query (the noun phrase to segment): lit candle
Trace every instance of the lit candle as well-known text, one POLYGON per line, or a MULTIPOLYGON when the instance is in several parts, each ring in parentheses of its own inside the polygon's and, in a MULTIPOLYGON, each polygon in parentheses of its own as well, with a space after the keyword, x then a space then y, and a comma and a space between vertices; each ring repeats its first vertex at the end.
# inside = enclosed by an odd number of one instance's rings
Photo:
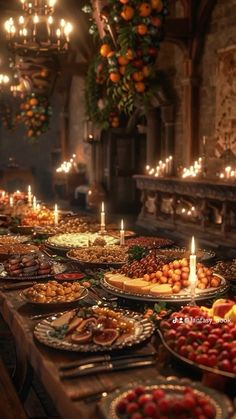
POLYGON ((32 204, 32 196, 31 187, 29 184, 28 189, 28 205, 31 206, 32 204))
POLYGON ((173 156, 169 156, 169 174, 172 175, 173 167, 173 156))
POLYGON ((192 238, 191 245, 190 264, 190 270, 189 277, 191 296, 191 301, 193 302, 195 297, 196 279, 197 281, 196 270, 196 262, 195 245, 195 241, 193 236, 192 238))
POLYGON ((2 193, 2 199, 6 198, 5 197, 6 192, 4 190, 2 193))
POLYGON ((101 232, 104 233, 105 231, 105 209, 104 202, 102 202, 101 211, 101 232))
POLYGON ((14 204, 14 200, 12 194, 9 199, 10 208, 11 206, 12 208, 14 204))
POLYGON ((166 174, 169 175, 169 169, 170 171, 169 162, 169 158, 166 158, 165 163, 166 161, 166 174))
POLYGON ((124 226, 124 222, 122 218, 121 222, 120 237, 120 244, 121 246, 125 244, 125 235, 124 226))
POLYGON ((203 136, 203 146, 207 145, 206 144, 206 136, 203 136))
POLYGON ((59 205, 55 204, 54 213, 54 225, 57 226, 58 224, 59 217, 58 210, 58 206, 59 205))
POLYGON ((37 200, 35 196, 33 198, 33 210, 35 211, 37 207, 37 200))
POLYGON ((150 166, 148 165, 146 165, 146 171, 148 172, 150 170, 150 166))
POLYGON ((225 169, 226 175, 226 179, 229 179, 230 177, 231 167, 229 166, 228 165, 225 169))

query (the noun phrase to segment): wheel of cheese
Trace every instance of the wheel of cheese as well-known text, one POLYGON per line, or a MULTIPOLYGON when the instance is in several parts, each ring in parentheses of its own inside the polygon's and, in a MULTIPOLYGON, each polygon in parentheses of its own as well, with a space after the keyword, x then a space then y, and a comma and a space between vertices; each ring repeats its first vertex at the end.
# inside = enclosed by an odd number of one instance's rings
POLYGON ((116 274, 118 275, 115 275, 107 277, 105 276, 107 282, 111 285, 119 289, 123 289, 124 287, 124 282, 130 278, 120 274, 116 274))
POLYGON ((130 279, 125 281, 124 282, 124 290, 131 292, 138 293, 142 293, 142 288, 144 288, 148 286, 148 282, 142 279, 130 279))

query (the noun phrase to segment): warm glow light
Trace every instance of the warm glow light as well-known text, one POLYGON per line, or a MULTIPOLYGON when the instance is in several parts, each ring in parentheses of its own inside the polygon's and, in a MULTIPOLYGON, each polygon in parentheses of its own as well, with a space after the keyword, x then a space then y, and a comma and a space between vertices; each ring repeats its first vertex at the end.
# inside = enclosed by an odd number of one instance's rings
POLYGON ((25 27, 22 32, 23 36, 25 36, 26 37, 28 33, 27 29, 25 27))
POLYGON ((21 16, 19 18, 19 24, 24 24, 24 18, 25 17, 21 16))
POLYGON ((56 3, 56 0, 49 0, 48 3, 49 7, 54 7, 56 3))
POLYGON ((68 35, 72 32, 73 28, 73 27, 71 23, 67 23, 65 27, 64 26, 64 31, 65 35, 68 35))
POLYGON ((39 16, 38 15, 34 15, 33 20, 33 21, 36 25, 39 21, 39 16))
POLYGON ((51 24, 53 23, 53 18, 54 17, 50 16, 48 18, 48 23, 51 24))
POLYGON ((192 237, 191 244, 191 254, 194 255, 195 253, 195 241, 194 237, 192 237))
POLYGON ((121 223, 121 230, 124 230, 124 222, 122 218, 121 223))
POLYGON ((104 202, 102 202, 101 211, 104 212, 105 210, 104 202))
POLYGON ((61 30, 59 28, 56 30, 56 34, 59 39, 61 36, 61 30))
POLYGON ((66 21, 63 19, 61 19, 60 24, 61 27, 64 28, 66 24, 66 21))

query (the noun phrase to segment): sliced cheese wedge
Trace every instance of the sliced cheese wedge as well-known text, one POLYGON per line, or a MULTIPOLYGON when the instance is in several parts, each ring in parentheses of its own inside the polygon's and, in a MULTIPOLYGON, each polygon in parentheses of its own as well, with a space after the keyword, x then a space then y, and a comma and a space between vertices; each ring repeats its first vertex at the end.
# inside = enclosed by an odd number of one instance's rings
POLYGON ((131 292, 138 293, 142 293, 142 288, 144 288, 148 286, 148 282, 142 279, 136 278, 138 279, 131 279, 124 281, 124 290, 131 292))
POLYGON ((162 284, 158 285, 153 285, 150 289, 149 293, 152 295, 156 296, 166 294, 172 294, 172 287, 168 284, 162 284))
POLYGON ((111 285, 119 289, 124 289, 124 282, 128 280, 129 280, 129 278, 123 275, 119 274, 118 276, 118 274, 111 277, 106 277, 106 281, 111 285))

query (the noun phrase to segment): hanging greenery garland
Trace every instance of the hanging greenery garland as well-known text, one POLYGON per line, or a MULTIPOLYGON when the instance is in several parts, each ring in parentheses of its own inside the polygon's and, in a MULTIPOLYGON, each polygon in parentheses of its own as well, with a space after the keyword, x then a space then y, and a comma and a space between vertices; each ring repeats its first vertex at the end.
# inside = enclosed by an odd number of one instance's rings
MULTIPOLYGON (((100 41, 100 48, 95 60, 90 66, 89 73, 94 71, 94 79, 88 77, 86 88, 86 96, 88 105, 88 113, 93 122, 101 125, 100 120, 108 125, 111 120, 107 111, 114 108, 121 114, 131 115, 136 107, 146 107, 150 102, 159 81, 157 76, 158 72, 155 64, 158 56, 158 52, 163 36, 163 24, 165 17, 168 13, 168 0, 107 0, 106 4, 101 11, 101 17, 103 24, 105 35, 100 41), (106 105, 96 113, 91 111, 101 98, 106 105), (102 83, 97 75, 101 64, 102 64, 102 83), (101 83, 103 88, 99 89, 101 83), (89 96, 92 100, 88 101, 89 96)), ((96 32, 93 22, 90 32, 96 32)), ((84 11, 91 12, 91 8, 87 7, 84 11)))
POLYGON ((50 118, 52 114, 52 110, 47 97, 38 95, 31 93, 25 97, 23 101, 20 106, 21 112, 19 116, 19 121, 25 125, 27 129, 27 137, 33 140, 37 139, 39 137, 49 129, 50 118))

